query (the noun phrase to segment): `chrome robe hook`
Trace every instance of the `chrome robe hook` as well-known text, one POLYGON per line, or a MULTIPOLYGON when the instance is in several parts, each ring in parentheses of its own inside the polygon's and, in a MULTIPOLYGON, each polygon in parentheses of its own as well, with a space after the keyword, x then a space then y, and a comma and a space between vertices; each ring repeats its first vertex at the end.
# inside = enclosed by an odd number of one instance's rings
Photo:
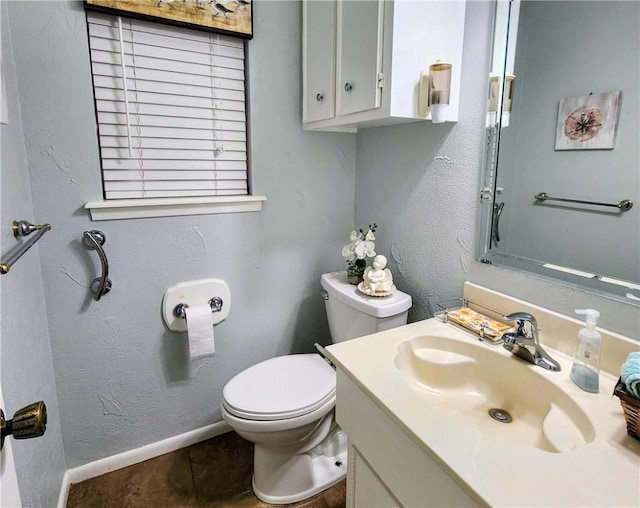
POLYGON ((108 276, 108 271, 109 267, 107 258, 102 246, 106 241, 106 236, 102 231, 96 230, 91 230, 83 232, 83 238, 85 246, 90 249, 96 250, 99 256, 102 267, 102 273, 100 277, 94 279, 90 285, 90 290, 95 301, 99 301, 101 297, 108 293, 112 289, 112 284, 108 276))

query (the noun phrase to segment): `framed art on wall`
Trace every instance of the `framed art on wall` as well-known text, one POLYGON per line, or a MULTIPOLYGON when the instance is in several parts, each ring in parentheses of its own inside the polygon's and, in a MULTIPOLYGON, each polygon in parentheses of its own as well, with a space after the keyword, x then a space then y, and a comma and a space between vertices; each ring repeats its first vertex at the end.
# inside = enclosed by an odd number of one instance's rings
POLYGON ((560 150, 603 149, 613 149, 615 145, 622 92, 618 91, 566 98, 559 101, 555 149, 560 150))
POLYGON ((253 0, 221 0, 217 1, 189 0, 85 0, 85 7, 92 10, 172 24, 197 29, 217 32, 249 39, 253 37, 252 24, 252 16, 253 0))

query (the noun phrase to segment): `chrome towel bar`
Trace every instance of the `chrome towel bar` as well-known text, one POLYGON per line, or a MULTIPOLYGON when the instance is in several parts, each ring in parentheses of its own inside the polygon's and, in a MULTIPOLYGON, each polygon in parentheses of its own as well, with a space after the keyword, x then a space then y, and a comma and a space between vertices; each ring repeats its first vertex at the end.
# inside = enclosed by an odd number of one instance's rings
POLYGON ((564 198, 553 197, 549 196, 546 192, 542 192, 535 195, 534 198, 539 201, 543 202, 547 200, 573 203, 593 205, 601 206, 612 207, 618 208, 621 212, 627 211, 633 207, 633 201, 627 199, 623 200, 618 203, 605 203, 592 201, 580 200, 564 198))
POLYGON ((31 233, 36 232, 36 234, 28 240, 14 248, 0 264, 0 273, 5 274, 9 272, 11 266, 23 255, 48 231, 52 228, 51 224, 34 225, 24 220, 14 220, 12 225, 13 233, 16 238, 30 235, 31 233))

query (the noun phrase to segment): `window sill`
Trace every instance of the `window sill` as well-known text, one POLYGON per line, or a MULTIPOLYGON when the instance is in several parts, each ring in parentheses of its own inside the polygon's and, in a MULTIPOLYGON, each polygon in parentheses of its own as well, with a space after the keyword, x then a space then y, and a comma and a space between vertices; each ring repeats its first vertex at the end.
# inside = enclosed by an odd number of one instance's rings
POLYGON ((265 196, 212 196, 210 197, 158 198, 111 200, 88 202, 84 208, 90 210, 92 221, 176 216, 248 212, 262 211, 262 203, 267 200, 265 196))

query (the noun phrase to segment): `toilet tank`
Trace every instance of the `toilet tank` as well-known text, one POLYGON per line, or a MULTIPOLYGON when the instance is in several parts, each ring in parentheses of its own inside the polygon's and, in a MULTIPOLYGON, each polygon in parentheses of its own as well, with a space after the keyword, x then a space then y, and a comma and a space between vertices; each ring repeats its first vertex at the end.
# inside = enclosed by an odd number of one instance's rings
POLYGON ((335 343, 404 325, 407 321, 408 310, 412 304, 411 296, 398 290, 392 295, 384 297, 376 297, 368 296, 358 291, 357 286, 348 283, 346 271, 341 271, 321 275, 321 285, 324 290, 325 305, 332 341, 335 343))

